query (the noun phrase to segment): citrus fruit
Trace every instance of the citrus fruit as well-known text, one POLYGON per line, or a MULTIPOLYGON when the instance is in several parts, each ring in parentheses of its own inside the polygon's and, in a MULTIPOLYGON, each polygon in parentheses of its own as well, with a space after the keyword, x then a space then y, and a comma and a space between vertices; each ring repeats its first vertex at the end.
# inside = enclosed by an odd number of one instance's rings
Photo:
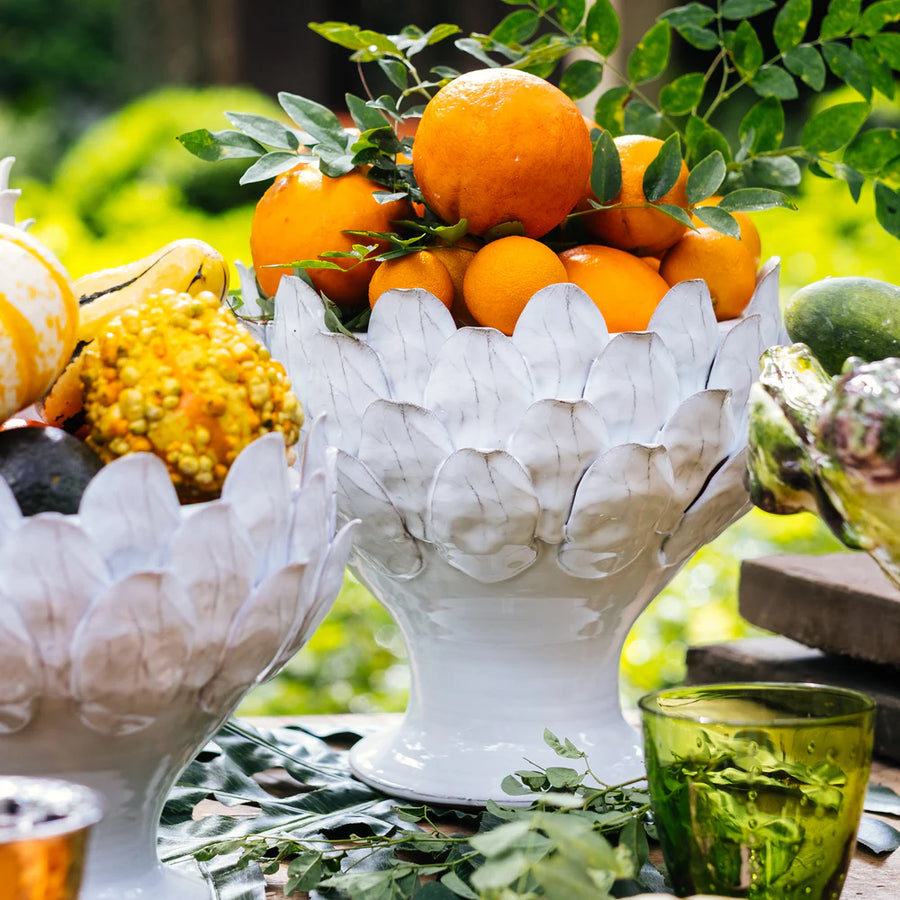
POLYGON ((502 223, 521 222, 526 236, 538 239, 560 223, 575 207, 591 171, 592 149, 588 127, 574 102, 549 82, 532 74, 508 68, 488 68, 461 75, 441 89, 426 106, 415 136, 413 163, 415 178, 428 204, 445 222, 454 223, 465 217, 471 234, 482 235, 502 223))
MULTIPOLYGON (((357 170, 336 178, 324 177, 315 165, 303 164, 278 177, 259 200, 251 224, 250 246, 255 273, 261 288, 267 296, 273 296, 283 274, 291 274, 291 267, 268 268, 264 266, 319 258, 325 251, 349 251, 354 244, 381 243, 371 238, 345 234, 347 230, 386 232, 393 230, 392 222, 409 216, 409 204, 401 199, 380 205, 373 197, 373 193, 384 189, 357 170)), ((365 301, 369 281, 378 264, 372 260, 354 266, 353 259, 335 259, 344 271, 333 269, 307 269, 313 285, 339 305, 350 307, 365 301)))
MULTIPOLYGON (((620 136, 614 139, 619 154, 622 174, 622 185, 610 208, 586 215, 584 224, 588 231, 602 243, 642 255, 657 255, 675 243, 685 233, 685 226, 664 212, 646 207, 647 200, 643 188, 643 179, 648 166, 657 156, 663 142, 656 138, 636 134, 620 136)), ((686 210, 689 206, 686 190, 688 170, 683 162, 677 183, 655 203, 679 206, 686 210)), ((584 201, 578 208, 585 209, 590 206, 584 201)), ((590 197, 594 196, 588 187, 590 197)))
POLYGON ((437 246, 430 248, 430 252, 443 262, 449 273, 453 284, 453 301, 451 310, 457 322, 464 325, 478 324, 465 305, 463 290, 463 283, 466 270, 482 244, 471 238, 467 237, 452 246, 437 246))
POLYGON ((421 288, 430 292, 450 309, 454 298, 453 283, 449 271, 439 257, 431 251, 422 250, 411 254, 382 262, 375 271, 369 284, 368 293, 370 306, 374 306, 379 297, 388 290, 421 288))
POLYGON ((615 248, 599 245, 580 245, 561 252, 560 258, 565 268, 568 280, 580 287, 587 293, 602 312, 608 328, 612 332, 645 330, 656 307, 669 288, 664 279, 639 257, 615 248))
MULTIPOLYGON (((740 229, 741 241, 748 247, 758 267, 761 256, 761 243, 758 231, 750 216, 743 212, 730 212, 737 221, 740 229)), ((718 206, 722 199, 722 196, 714 195, 694 205, 695 207, 718 206)), ((696 227, 703 227, 704 223, 692 213, 691 218, 696 227)))
POLYGON ((755 288, 756 274, 756 262, 745 243, 708 227, 702 227, 695 232, 688 230, 682 238, 666 252, 662 259, 660 274, 671 287, 684 280, 703 279, 708 285, 716 316, 719 321, 737 317, 748 304, 755 288))
POLYGON ((480 325, 495 328, 508 335, 512 334, 517 320, 528 301, 537 291, 551 284, 567 281, 566 270, 559 258, 548 246, 536 240, 521 236, 509 236, 489 243, 476 253, 465 273, 463 287, 466 307, 480 325))

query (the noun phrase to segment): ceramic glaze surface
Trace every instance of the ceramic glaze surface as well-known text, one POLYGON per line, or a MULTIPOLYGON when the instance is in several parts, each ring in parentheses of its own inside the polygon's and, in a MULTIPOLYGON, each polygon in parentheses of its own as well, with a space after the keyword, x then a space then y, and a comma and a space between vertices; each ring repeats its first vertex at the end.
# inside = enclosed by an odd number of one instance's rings
POLYGON ((81 897, 85 900, 204 900, 210 895, 205 884, 160 865, 156 851, 156 829, 163 803, 178 775, 254 684, 273 675, 299 650, 324 617, 340 587, 354 523, 337 530, 333 453, 323 444, 320 424, 312 425, 294 470, 288 469, 282 435, 270 434, 250 444, 233 464, 219 501, 180 507, 164 464, 150 454, 134 454, 109 464, 89 483, 76 516, 45 513, 24 519, 5 481, 0 481, 0 771, 9 774, 57 776, 96 788, 104 802, 104 818, 92 833, 81 897))
POLYGON ((635 733, 622 720, 618 704, 618 664, 624 639, 638 615, 695 551, 749 509, 743 482, 748 396, 762 350, 784 337, 778 309, 778 259, 762 268, 753 299, 741 319, 717 324, 705 282, 685 282, 667 292, 645 332, 610 334, 600 311, 585 293, 571 283, 549 286, 530 299, 511 338, 489 328, 456 327, 446 307, 425 291, 390 291, 380 298, 362 339, 327 331, 320 297, 299 279, 283 277, 267 341, 290 372, 306 373, 298 391, 307 410, 327 413, 324 437, 338 449, 338 519, 359 518, 352 567, 399 621, 410 652, 412 683, 408 713, 396 733, 362 741, 352 752, 353 768, 364 780, 399 796, 459 803, 504 799, 498 781, 530 759, 544 765, 557 762, 541 741, 544 727, 590 746, 594 770, 629 777, 642 770, 635 733))

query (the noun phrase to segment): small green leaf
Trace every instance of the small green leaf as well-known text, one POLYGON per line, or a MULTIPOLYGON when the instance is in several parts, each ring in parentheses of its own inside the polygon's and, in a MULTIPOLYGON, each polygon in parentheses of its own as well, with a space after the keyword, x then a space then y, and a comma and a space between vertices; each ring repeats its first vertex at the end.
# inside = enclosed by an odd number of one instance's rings
POLYGON ((599 54, 604 57, 611 55, 618 44, 621 30, 618 16, 610 0, 594 0, 588 11, 584 34, 585 41, 599 54))
POLYGON ((689 173, 686 189, 689 202, 693 205, 702 201, 715 194, 724 180, 727 170, 724 158, 717 149, 699 162, 689 173))
POLYGON ((827 12, 823 19, 820 31, 820 40, 827 41, 844 35, 849 32, 859 17, 861 5, 861 0, 830 0, 827 12))
POLYGON ((598 98, 594 111, 594 121, 601 128, 606 130, 614 137, 624 133, 624 104, 628 97, 630 92, 627 86, 617 86, 604 91, 598 98))
POLYGON ((798 91, 793 77, 784 69, 771 63, 760 68, 751 79, 750 83, 755 92, 762 97, 775 97, 782 100, 789 100, 798 98, 798 91))
POLYGON ((395 59, 386 57, 378 60, 378 65, 395 87, 402 91, 406 90, 408 85, 408 70, 401 62, 395 59))
POLYGON ((484 855, 492 857, 505 853, 519 845, 522 839, 528 835, 532 828, 530 820, 523 819, 506 823, 490 830, 473 836, 471 842, 473 848, 484 855))
POLYGON ((867 100, 871 100, 872 90, 871 81, 865 61, 848 47, 839 43, 830 43, 823 46, 822 53, 828 67, 834 74, 848 85, 858 91, 867 100))
POLYGON ((679 29, 684 26, 702 27, 712 22, 715 18, 715 12, 710 6, 697 2, 692 2, 687 4, 664 11, 659 17, 668 21, 674 28, 679 29))
POLYGON ((868 116, 869 104, 862 102, 851 102, 832 106, 819 112, 808 121, 802 130, 801 143, 806 150, 813 154, 833 152, 848 144, 855 136, 868 116))
POLYGON ((819 92, 824 88, 826 77, 826 67, 818 50, 813 46, 803 43, 784 54, 783 61, 787 69, 815 91, 819 92))
POLYGON ((802 174, 799 164, 790 156, 777 156, 775 157, 760 157, 752 160, 750 168, 755 177, 764 184, 773 187, 795 187, 800 184, 802 174))
POLYGON ((551 766, 546 769, 546 773, 550 786, 556 789, 563 789, 574 788, 581 784, 583 776, 574 769, 567 767, 551 766))
POLYGON ((736 219, 729 213, 715 206, 701 206, 694 209, 692 214, 704 224, 726 235, 740 239, 740 228, 736 219))
POLYGON ((695 228, 689 214, 682 208, 678 206, 667 204, 655 204, 654 208, 666 214, 671 218, 675 219, 688 228, 695 228))
POLYGON ((894 190, 883 182, 876 180, 874 184, 874 193, 876 205, 876 218, 883 229, 895 237, 900 238, 900 192, 894 190))
POLYGON ((680 139, 678 134, 673 134, 664 141, 657 155, 648 165, 643 178, 643 190, 645 198, 650 202, 657 202, 674 187, 681 172, 682 158, 680 139))
POLYGON ((690 112, 697 107, 702 98, 705 86, 705 78, 703 73, 688 73, 677 78, 672 82, 661 89, 660 96, 660 104, 663 112, 673 115, 682 115, 690 112))
POLYGON ((662 116, 654 107, 640 100, 632 100, 626 104, 624 111, 624 124, 626 133, 637 134, 655 135, 659 129, 662 121, 662 116))
POLYGON ((671 29, 668 22, 662 20, 653 25, 644 35, 634 48, 628 58, 627 67, 628 78, 637 85, 652 80, 661 74, 668 64, 671 45, 671 29))
POLYGON ((812 9, 811 0, 787 0, 777 14, 773 30, 773 34, 777 48, 785 52, 797 46, 802 40, 810 20, 812 9))
POLYGON ((888 64, 893 70, 900 71, 900 33, 894 32, 876 34, 871 37, 871 44, 878 53, 888 64))
POLYGON ((746 113, 739 126, 739 135, 742 145, 746 145, 752 154, 771 151, 780 147, 784 136, 785 118, 782 104, 777 97, 766 97, 759 101, 746 113))
POLYGON ((861 195, 861 191, 865 181, 865 177, 857 170, 843 163, 835 163, 834 168, 834 173, 836 177, 842 180, 848 185, 848 189, 854 202, 858 202, 861 195))
POLYGON ((246 135, 262 143, 277 149, 296 151, 301 144, 297 132, 287 127, 279 121, 259 115, 241 113, 237 112, 226 112, 225 116, 232 125, 246 135))
POLYGON ((295 891, 310 891, 317 885, 322 878, 323 868, 321 854, 317 853, 303 853, 291 860, 288 869, 287 874, 290 891, 286 890, 288 894, 295 891))
POLYGON ((523 9, 514 11, 505 17, 490 33, 490 37, 494 40, 507 45, 527 42, 535 34, 540 21, 538 13, 532 10, 523 9))
POLYGON ((726 0, 722 7, 722 14, 724 18, 732 20, 746 19, 755 16, 776 6, 775 0, 726 0))
MULTIPOLYGON (((892 67, 875 45, 875 41, 884 38, 895 38, 900 36, 892 34, 875 35, 869 41, 862 39, 853 39, 851 49, 865 61, 873 88, 889 99, 893 99, 895 91, 894 73, 891 71, 892 67)), ((897 63, 900 67, 900 46, 896 47, 898 55, 897 63)))
POLYGON ((498 67, 499 64, 485 52, 482 42, 475 38, 460 38, 453 43, 455 47, 465 53, 473 57, 488 67, 498 67))
MULTIPOLYGON (((490 890, 503 888, 522 877, 532 864, 529 859, 523 852, 515 852, 492 859, 489 859, 479 868, 474 871, 471 877, 472 885, 482 894, 490 890)), ((497 830, 508 826, 502 825, 497 830)))
POLYGON ((559 84, 560 89, 572 99, 579 99, 585 97, 599 86, 603 73, 603 65, 595 60, 581 59, 572 63, 564 72, 559 84))
POLYGON ((591 188, 598 201, 603 204, 607 204, 613 201, 621 189, 621 165, 618 151, 611 134, 603 129, 600 133, 594 148, 592 169, 590 179, 591 188))
POLYGON ((708 28, 687 25, 676 28, 683 39, 696 48, 703 50, 711 50, 718 47, 719 41, 718 37, 715 32, 708 28))
POLYGON ((266 180, 284 173, 300 164, 304 160, 296 154, 283 151, 273 151, 263 155, 252 165, 246 170, 239 180, 239 184, 247 184, 266 180))
POLYGON ((379 129, 388 125, 388 121, 380 111, 368 105, 366 101, 348 92, 345 96, 346 106, 358 128, 364 133, 372 129, 379 129))
POLYGON ((718 207, 729 212, 736 212, 740 211, 753 212, 779 207, 791 209, 796 209, 796 204, 780 191, 761 188, 741 188, 725 195, 718 207))
POLYGON ((763 63, 764 53, 762 45, 752 25, 744 18, 734 33, 731 48, 731 53, 734 64, 741 76, 748 78, 754 74, 763 63))
POLYGON ((338 118, 330 109, 315 101, 287 92, 279 92, 278 99, 281 106, 294 122, 319 142, 339 143, 343 141, 345 133, 342 124, 338 118))
POLYGON ((689 167, 694 165, 715 150, 720 151, 727 164, 732 158, 730 144, 723 134, 699 117, 693 115, 688 121, 684 133, 686 148, 685 157, 689 167))
POLYGON ((501 782, 501 790, 506 794, 512 796, 521 796, 533 793, 532 789, 522 784, 517 778, 512 775, 506 775, 501 782))
POLYGON ((872 128, 858 135, 848 147, 844 154, 843 160, 845 164, 850 165, 867 174, 877 174, 892 160, 900 157, 900 129, 872 128))
POLYGON ((871 35, 880 31, 888 24, 900 21, 900 0, 879 0, 873 3, 863 11, 856 29, 858 33, 871 35))
POLYGON ((452 869, 440 878, 440 883, 452 891, 457 896, 464 898, 464 900, 478 900, 478 894, 469 887, 461 878, 456 871, 452 869))
POLYGON ((339 22, 326 22, 322 23, 309 23, 309 28, 325 39, 351 50, 363 53, 362 61, 371 61, 384 54, 400 56, 400 50, 388 36, 373 31, 361 29, 357 26, 339 22))
POLYGON ((585 0, 558 0, 556 7, 556 16, 560 24, 564 30, 570 33, 574 33, 581 24, 584 18, 586 9, 586 4, 585 0))
POLYGON ((204 161, 213 162, 223 159, 246 158, 254 158, 266 153, 265 147, 255 140, 239 131, 227 130, 211 132, 205 128, 177 135, 177 140, 191 153, 204 161))

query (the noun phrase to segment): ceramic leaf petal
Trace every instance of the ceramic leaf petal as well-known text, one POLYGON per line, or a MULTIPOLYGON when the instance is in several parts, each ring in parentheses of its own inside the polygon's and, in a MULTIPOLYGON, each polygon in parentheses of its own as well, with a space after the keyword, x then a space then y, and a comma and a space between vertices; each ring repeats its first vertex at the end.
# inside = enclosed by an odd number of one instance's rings
POLYGON ((213 714, 232 708, 278 655, 291 636, 291 629, 301 600, 300 589, 305 567, 297 564, 279 570, 271 575, 256 588, 232 621, 216 673, 200 692, 200 703, 202 708, 213 714))
POLYGON ((750 507, 749 497, 743 481, 746 465, 746 448, 742 448, 725 462, 715 473, 701 495, 684 517, 677 531, 665 540, 662 549, 666 563, 672 565, 680 564, 690 557, 698 547, 712 540, 720 534, 731 524, 747 512, 750 507))
POLYGON ((677 284, 669 290, 658 305, 651 318, 649 328, 659 334, 674 358, 682 399, 704 388, 707 375, 718 344, 718 328, 708 288, 703 280, 691 280, 677 284))
POLYGON ((300 398, 306 400, 306 379, 303 374, 314 371, 314 362, 310 354, 310 336, 325 330, 323 302, 315 290, 297 276, 282 276, 274 300, 274 320, 267 332, 268 344, 272 356, 283 364, 292 382, 292 387, 300 398))
POLYGON ((559 543, 563 538, 563 528, 571 507, 576 487, 583 473, 609 444, 608 433, 602 417, 593 405, 585 401, 567 402, 556 400, 540 400, 529 408, 510 440, 510 452, 526 469, 534 486, 541 508, 537 537, 549 543, 559 543))
POLYGON ((390 387, 379 357, 368 344, 346 335, 329 333, 316 335, 310 340, 316 353, 313 374, 315 400, 311 400, 310 412, 314 414, 327 413, 325 424, 329 442, 349 453, 356 453, 359 446, 362 416, 369 404, 377 399, 390 397, 390 387))
POLYGON ((582 289, 573 284, 553 284, 537 292, 526 305, 516 324, 512 339, 529 365, 534 381, 535 397, 574 400, 581 398, 591 364, 609 340, 609 332, 602 314, 599 309, 582 289))
POLYGON ((646 446, 632 443, 614 447, 598 459, 586 472, 577 489, 571 514, 566 526, 566 540, 559 550, 558 556, 561 567, 573 575, 590 578, 608 575, 623 568, 656 540, 655 529, 670 505, 673 486, 673 474, 666 450, 661 446, 646 446))
POLYGON ((196 626, 188 593, 173 575, 163 572, 139 572, 128 576, 97 597, 79 624, 72 646, 72 692, 79 704, 80 717, 88 727, 108 735, 130 734, 147 727, 172 702, 182 685, 195 638, 196 626))
POLYGON ((70 517, 48 513, 28 518, 0 549, 0 572, 4 572, 0 592, 18 608, 29 631, 33 635, 44 667, 47 691, 54 696, 66 696, 71 641, 79 620, 94 596, 105 588, 110 579, 104 561, 89 539, 70 517))
MULTIPOLYGON (((697 393, 682 403, 660 432, 659 441, 667 448, 673 471, 674 483, 673 503, 669 511, 671 528, 675 526, 684 512, 695 500, 709 477, 730 453, 733 436, 730 393, 726 390, 710 390, 697 393)), ((670 530, 668 523, 663 530, 670 530)))
POLYGON ((584 399, 593 404, 603 416, 612 444, 652 441, 660 427, 676 408, 679 400, 678 378, 674 359, 661 338, 655 333, 626 332, 615 335, 592 366, 584 389, 584 399))
POLYGON ((483 452, 464 448, 452 454, 438 471, 429 504, 428 537, 450 564, 480 581, 491 583, 509 578, 531 565, 536 557, 534 544, 540 509, 536 494, 526 471, 514 457, 503 451, 483 452))
POLYGON ((333 459, 329 459, 328 451, 329 445, 326 437, 325 424, 326 415, 322 414, 312 419, 307 419, 304 425, 303 436, 297 447, 297 457, 294 466, 300 476, 300 487, 304 485, 306 481, 318 471, 334 467, 333 459))
POLYGON ((14 733, 25 727, 32 718, 36 701, 42 690, 42 668, 37 648, 30 632, 14 603, 7 600, 0 603, 0 735, 14 733))
POLYGON ((456 448, 474 448, 485 450, 504 448, 509 436, 534 398, 531 376, 527 364, 511 339, 493 329, 467 327, 458 330, 444 343, 426 387, 425 406, 434 412, 446 427, 456 448))
POLYGON ((0 476, 0 548, 12 532, 16 530, 23 519, 19 506, 11 489, 5 480, 0 476))
POLYGON ((390 396, 397 401, 422 404, 425 385, 441 346, 456 330, 452 316, 444 304, 427 291, 420 289, 407 290, 390 290, 381 295, 372 311, 367 331, 366 341, 378 354, 391 387, 390 396))
POLYGON ((375 401, 368 407, 363 420, 363 435, 358 456, 383 486, 403 520, 408 531, 416 538, 425 538, 425 507, 435 472, 443 461, 454 449, 446 428, 436 416, 421 406, 387 401, 375 401))
POLYGON ((120 458, 105 466, 88 484, 79 507, 79 517, 84 529, 104 556, 113 578, 119 578, 131 572, 163 565, 171 536, 180 522, 179 503, 166 466, 160 459, 150 453, 134 453, 120 458))
POLYGON ((333 529, 333 525, 329 525, 332 514, 332 493, 327 483, 325 473, 321 470, 308 480, 302 491, 295 492, 292 498, 292 508, 288 557, 288 563, 306 564, 317 558, 327 544, 327 540, 333 529))
POLYGON ((411 577, 421 570, 423 562, 421 552, 407 530, 399 513, 381 484, 364 463, 352 456, 338 452, 338 507, 340 516, 345 522, 357 518, 361 520, 354 544, 354 550, 371 560, 373 564, 399 577, 411 577))
POLYGON ((272 432, 254 440, 240 453, 229 469, 221 493, 222 500, 231 505, 238 520, 249 535, 256 552, 256 578, 257 582, 270 571, 285 564, 288 556, 289 528, 291 514, 290 491, 284 441, 280 433, 272 432))
POLYGON ((168 568, 185 587, 193 607, 198 632, 205 637, 196 648, 187 677, 192 686, 201 687, 211 677, 225 641, 229 623, 253 588, 257 562, 257 550, 234 510, 226 502, 208 505, 182 524, 175 536, 168 568))
POLYGON ((735 437, 742 442, 746 442, 749 391, 752 384, 757 378, 759 370, 759 358, 765 348, 762 341, 759 315, 753 315, 742 320, 725 335, 720 345, 708 378, 708 388, 730 390, 732 395, 732 409, 735 416, 735 437))
POLYGON ((783 325, 780 312, 779 287, 780 257, 771 257, 762 267, 759 273, 754 294, 744 312, 744 316, 759 315, 761 335, 764 349, 774 345, 789 343, 789 338, 783 325))

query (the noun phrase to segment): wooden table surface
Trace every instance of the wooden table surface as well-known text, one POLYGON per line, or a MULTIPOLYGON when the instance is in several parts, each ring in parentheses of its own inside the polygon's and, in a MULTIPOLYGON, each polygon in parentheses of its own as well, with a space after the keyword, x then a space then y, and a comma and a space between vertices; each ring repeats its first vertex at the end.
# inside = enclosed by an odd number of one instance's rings
MULTIPOLYGON (((900 900, 900 849, 885 857, 877 857, 859 846, 850 867, 841 900, 900 900)), ((278 727, 290 724, 301 724, 322 732, 368 730, 382 723, 386 725, 397 719, 394 715, 372 716, 347 716, 287 718, 262 718, 249 720, 254 724, 264 727, 278 727)), ((875 759, 872 766, 871 781, 891 788, 900 794, 900 768, 875 759)), ((286 900, 282 888, 285 882, 284 871, 269 878, 266 896, 269 900, 286 900)), ((884 816, 885 821, 897 827, 897 820, 884 816)), ((293 895, 292 900, 297 900, 299 895, 293 895)))

